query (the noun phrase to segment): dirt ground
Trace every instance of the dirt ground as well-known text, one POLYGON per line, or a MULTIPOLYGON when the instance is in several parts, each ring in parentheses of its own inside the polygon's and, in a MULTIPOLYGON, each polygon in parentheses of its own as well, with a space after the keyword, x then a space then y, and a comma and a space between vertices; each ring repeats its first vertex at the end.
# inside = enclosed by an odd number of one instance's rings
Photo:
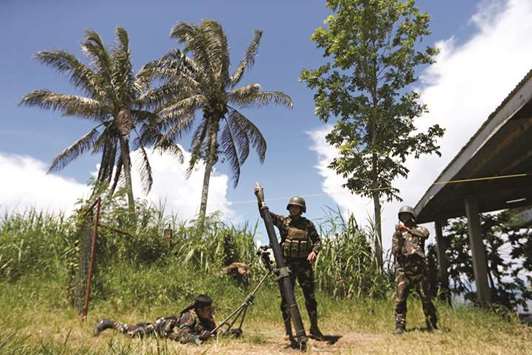
MULTIPOLYGON (((461 336, 454 337, 449 328, 431 333, 415 328, 400 336, 393 335, 391 330, 387 333, 374 333, 347 331, 328 335, 330 341, 318 341, 309 339, 306 353, 343 354, 506 354, 527 354, 527 345, 516 348, 514 343, 511 349, 503 342, 488 344, 479 339, 465 339, 461 336)), ((268 328, 260 331, 246 330, 242 339, 214 339, 200 346, 179 344, 171 342, 166 342, 162 345, 158 345, 153 339, 147 340, 132 340, 110 332, 88 340, 99 344, 106 343, 108 347, 113 342, 132 342, 131 347, 140 353, 159 353, 162 347, 163 353, 178 354, 300 354, 299 350, 291 348, 280 330, 268 328)), ((525 329, 525 339, 532 340, 531 332, 525 329)))

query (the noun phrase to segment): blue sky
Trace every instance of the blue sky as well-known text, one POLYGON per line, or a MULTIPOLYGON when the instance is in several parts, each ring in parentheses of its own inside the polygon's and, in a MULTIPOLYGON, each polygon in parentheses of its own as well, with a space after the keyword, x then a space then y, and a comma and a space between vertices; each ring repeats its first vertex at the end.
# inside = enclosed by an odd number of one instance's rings
MULTIPOLYGON (((324 1, 307 0, 291 1, 105 1, 19 1, 3 0, 0 4, 0 28, 3 35, 0 62, 0 164, 3 169, 0 184, 6 187, 10 199, 0 197, 0 206, 26 206, 35 200, 35 206, 42 206, 42 200, 57 198, 23 186, 22 179, 10 174, 10 165, 17 166, 19 174, 34 172, 47 182, 41 172, 54 156, 91 127, 81 119, 63 118, 57 113, 16 106, 21 97, 31 90, 45 88, 60 92, 75 93, 65 78, 34 60, 34 52, 47 49, 63 49, 82 57, 79 46, 85 29, 95 29, 108 44, 112 44, 115 26, 121 25, 129 32, 134 66, 138 69, 144 63, 160 56, 177 45, 168 35, 171 27, 180 21, 197 23, 203 19, 214 19, 222 24, 228 36, 233 64, 238 63, 251 38, 254 29, 262 29, 264 34, 255 65, 245 78, 243 84, 259 82, 265 90, 281 90, 293 97, 295 106, 293 110, 275 106, 245 112, 258 126, 269 143, 265 164, 260 165, 255 154, 251 155, 242 170, 239 185, 235 190, 224 175, 228 173, 226 167, 218 165, 216 172, 218 178, 213 196, 234 220, 255 222, 258 216, 255 204, 245 202, 253 200, 252 189, 256 181, 262 181, 272 210, 283 211, 288 196, 296 194, 306 196, 311 220, 321 218, 324 207, 338 204, 345 210, 355 211, 359 220, 368 217, 367 202, 352 197, 341 189, 339 182, 324 167, 331 152, 320 139, 325 126, 314 116, 313 93, 297 79, 302 68, 314 68, 322 62, 322 53, 309 38, 328 14, 324 1), (18 195, 25 203, 16 204, 18 195)), ((448 96, 454 84, 441 79, 442 74, 486 87, 477 77, 466 78, 472 72, 468 58, 475 57, 475 49, 493 38, 501 43, 513 42, 503 37, 530 34, 530 27, 512 19, 532 9, 528 0, 449 0, 445 1, 426 0, 418 2, 420 9, 430 12, 432 33, 423 43, 429 45, 437 44, 442 47, 441 64, 423 73, 424 82, 419 84, 429 103, 455 109, 437 117, 428 117, 427 122, 449 123, 446 149, 443 157, 430 164, 431 174, 425 174, 422 181, 414 176, 400 185, 407 190, 415 184, 416 190, 405 192, 406 202, 414 205, 433 179, 487 116, 530 68, 532 53, 527 43, 519 60, 511 57, 509 53, 477 58, 486 67, 510 62, 512 73, 501 73, 500 80, 487 97, 477 98, 483 107, 467 107, 472 112, 465 112, 458 96, 440 97, 441 89, 448 96), (474 117, 466 129, 453 130, 457 123, 446 115, 458 113, 474 117)), ((64 187, 59 195, 75 194, 96 169, 97 156, 84 156, 59 173, 47 190, 64 187)), ((175 180, 166 167, 163 187, 159 187, 157 199, 169 194, 175 199, 200 199, 191 193, 175 194, 173 183, 198 186, 199 179, 186 183, 175 180)), ((393 216, 396 205, 388 205, 386 215, 393 216)), ((390 216, 384 223, 394 223, 390 216)))

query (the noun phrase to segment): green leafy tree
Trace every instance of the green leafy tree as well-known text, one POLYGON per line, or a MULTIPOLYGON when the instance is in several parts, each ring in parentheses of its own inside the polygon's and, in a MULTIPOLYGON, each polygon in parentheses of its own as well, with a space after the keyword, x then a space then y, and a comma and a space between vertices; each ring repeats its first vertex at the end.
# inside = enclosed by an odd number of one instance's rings
POLYGON ((417 80, 416 70, 419 66, 431 64, 437 52, 435 48, 418 49, 417 44, 423 37, 429 34, 429 16, 416 8, 414 0, 328 0, 327 5, 333 13, 325 20, 326 27, 317 28, 311 37, 323 51, 328 62, 314 70, 302 70, 301 77, 311 89, 315 90, 314 98, 316 115, 324 122, 328 122, 331 117, 337 120, 326 138, 327 142, 338 149, 338 155, 329 166, 346 179, 345 186, 355 193, 372 198, 374 206, 374 217, 376 234, 375 247, 378 265, 382 266, 381 204, 383 198, 389 201, 396 199, 400 200, 399 191, 393 184, 394 178, 407 176, 409 171, 404 164, 408 156, 412 154, 416 158, 425 153, 439 153, 435 140, 443 135, 443 129, 436 125, 432 126, 425 132, 418 132, 413 121, 427 111, 427 107, 420 102, 418 93, 409 87, 417 80))
POLYGON ((208 196, 209 182, 213 166, 217 163, 220 156, 229 162, 233 175, 234 186, 238 184, 241 166, 246 161, 251 147, 255 149, 261 162, 265 159, 267 145, 265 139, 255 124, 240 111, 241 108, 260 107, 270 104, 280 104, 292 108, 292 99, 281 91, 263 91, 260 85, 255 83, 237 87, 246 72, 254 63, 262 32, 257 30, 244 56, 232 74, 230 72, 230 58, 227 38, 220 24, 211 20, 207 20, 198 25, 183 23, 176 24, 171 31, 171 36, 184 46, 184 53, 176 49, 143 69, 146 80, 158 79, 162 80, 161 90, 177 87, 181 90, 171 101, 163 97, 153 102, 159 106, 160 121, 150 123, 144 130, 147 141, 172 142, 184 132, 192 128, 197 112, 202 112, 192 136, 189 172, 194 168, 199 159, 205 160, 205 168, 198 221, 201 226, 205 218, 208 196))
MULTIPOLYGON (((54 68, 69 77, 70 81, 84 96, 56 93, 49 90, 35 90, 24 96, 20 104, 58 111, 65 116, 74 116, 96 123, 92 129, 60 153, 54 160, 49 168, 49 172, 60 170, 84 153, 101 154, 100 165, 95 186, 109 186, 112 180, 111 195, 122 176, 125 180, 130 214, 135 212, 135 205, 131 177, 130 141, 138 124, 145 120, 154 119, 154 113, 149 110, 154 96, 169 95, 174 94, 167 89, 163 94, 157 90, 146 91, 147 83, 134 74, 131 61, 128 35, 125 29, 118 27, 116 31, 116 43, 111 49, 107 49, 98 33, 91 31, 86 32, 84 41, 81 46, 83 52, 91 62, 87 66, 70 53, 60 50, 38 52, 36 56, 39 61, 54 68)), ((137 138, 133 143, 135 148, 139 148, 141 155, 140 171, 146 190, 150 190, 153 180, 147 154, 141 140, 137 138)))

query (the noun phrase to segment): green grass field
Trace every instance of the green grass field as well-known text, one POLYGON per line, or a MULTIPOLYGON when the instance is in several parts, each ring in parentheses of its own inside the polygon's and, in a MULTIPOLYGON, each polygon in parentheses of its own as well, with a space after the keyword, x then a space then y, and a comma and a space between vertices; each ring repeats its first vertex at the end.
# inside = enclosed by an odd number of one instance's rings
MULTIPOLYGON (((97 246, 98 256, 91 306, 87 321, 81 322, 77 309, 72 305, 74 281, 79 270, 79 252, 82 248, 75 218, 48 216, 34 211, 24 215, 7 215, 0 223, 0 354, 181 354, 198 353, 221 354, 250 354, 295 353, 285 340, 279 307, 279 291, 272 277, 258 293, 244 325, 244 335, 241 339, 218 338, 199 346, 178 344, 155 338, 131 339, 109 330, 98 337, 92 336, 94 324, 101 318, 110 318, 126 322, 152 321, 159 317, 178 313, 198 293, 207 293, 216 301, 216 320, 221 320, 240 304, 264 271, 256 255, 252 228, 228 226, 218 222, 210 223, 204 233, 183 224, 173 224, 174 236, 171 242, 163 238, 163 229, 170 224, 161 211, 145 208, 135 226, 128 229, 128 236, 102 232, 97 246), (253 275, 247 289, 220 272, 229 258, 250 264, 253 275)), ((532 347, 532 328, 522 325, 514 318, 465 306, 453 308, 438 303, 441 330, 431 333, 424 331, 424 319, 419 300, 410 298, 406 335, 393 336, 394 320, 390 275, 376 272, 367 236, 355 227, 336 224, 321 234, 339 236, 325 243, 316 266, 316 277, 321 328, 325 334, 340 337, 336 343, 309 341, 308 352, 359 354, 528 354, 532 347)), ((109 226, 124 229, 129 225, 123 221, 124 210, 116 207, 103 212, 103 222, 109 226)), ((303 298, 298 288, 297 298, 308 328, 303 298)))
MULTIPOLYGON (((64 301, 62 284, 60 280, 44 280, 37 278, 28 278, 12 283, 0 283, 0 328, 0 354, 178 354, 199 353, 226 354, 273 353, 296 352, 288 347, 284 339, 276 289, 270 284, 260 291, 244 325, 244 336, 239 339, 214 339, 201 346, 179 344, 155 338, 131 339, 112 331, 107 331, 94 338, 91 330, 98 319, 108 317, 128 322, 146 321, 153 320, 159 316, 177 313, 186 304, 182 301, 157 300, 156 292, 150 297, 144 296, 136 302, 113 298, 109 300, 97 300, 92 304, 87 322, 81 322, 76 311, 64 301)), ((320 352, 369 354, 529 354, 532 341, 532 329, 520 324, 514 319, 503 319, 495 314, 468 307, 452 308, 439 304, 438 308, 441 320, 441 330, 431 333, 424 331, 424 319, 418 299, 411 299, 406 334, 402 336, 393 336, 393 306, 391 301, 349 300, 338 301, 319 293, 319 302, 322 330, 327 334, 341 337, 334 345, 310 340, 308 352, 320 352)), ((220 320, 243 299, 245 291, 230 286, 230 280, 221 278, 219 283, 211 290, 217 304, 216 318, 220 320), (228 287, 220 287, 223 283, 228 283, 228 287)), ((208 286, 199 280, 194 286, 200 289, 208 286)), ((303 307, 303 299, 298 292, 298 303, 303 307)))

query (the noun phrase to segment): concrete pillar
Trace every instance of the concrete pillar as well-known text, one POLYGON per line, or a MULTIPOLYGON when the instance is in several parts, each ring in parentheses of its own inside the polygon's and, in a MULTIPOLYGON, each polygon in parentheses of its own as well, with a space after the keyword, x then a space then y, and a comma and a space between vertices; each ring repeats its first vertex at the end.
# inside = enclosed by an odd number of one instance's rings
POLYGON ((446 221, 439 219, 435 221, 435 230, 436 234, 435 236, 437 249, 438 265, 438 277, 440 289, 440 300, 445 301, 450 305, 451 301, 449 287, 449 278, 448 273, 449 261, 445 253, 449 247, 449 243, 448 238, 443 236, 443 226, 446 221))
POLYGON ((475 278, 477 293, 477 298, 481 306, 485 306, 489 304, 490 300, 490 291, 488 282, 487 267, 486 254, 480 231, 480 217, 478 203, 475 197, 469 196, 465 198, 465 209, 468 222, 469 236, 470 246, 472 253, 474 274, 475 278))

